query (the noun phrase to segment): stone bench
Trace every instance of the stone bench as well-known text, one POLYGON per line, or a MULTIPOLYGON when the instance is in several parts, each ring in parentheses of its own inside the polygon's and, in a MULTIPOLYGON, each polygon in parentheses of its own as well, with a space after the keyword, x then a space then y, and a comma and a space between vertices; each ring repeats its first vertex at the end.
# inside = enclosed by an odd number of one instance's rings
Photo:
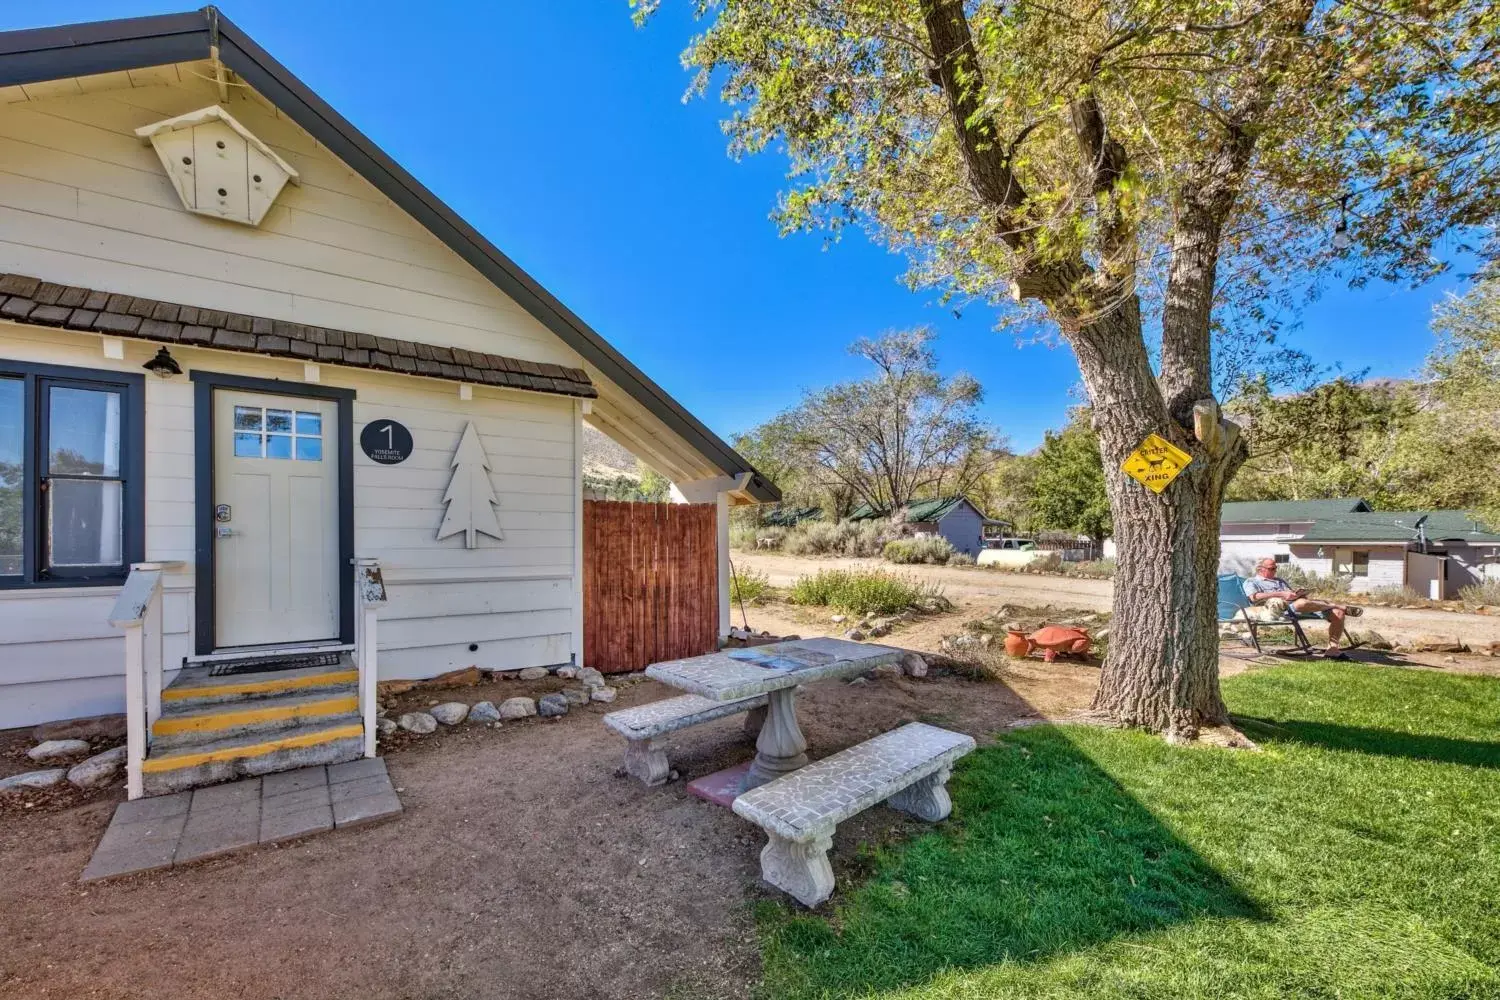
POLYGON ((734 812, 763 828, 770 838, 761 855, 763 879, 812 908, 831 896, 835 881, 827 856, 836 825, 880 801, 931 823, 946 818, 953 808, 945 786, 953 761, 976 748, 972 737, 914 721, 739 795, 733 802, 734 812))
POLYGON ((662 785, 668 778, 670 770, 666 754, 660 743, 660 738, 672 732, 743 712, 749 712, 744 727, 747 734, 755 736, 765 720, 767 696, 762 694, 745 699, 725 702, 694 695, 686 695, 606 714, 603 721, 627 740, 625 767, 627 772, 649 786, 662 785))

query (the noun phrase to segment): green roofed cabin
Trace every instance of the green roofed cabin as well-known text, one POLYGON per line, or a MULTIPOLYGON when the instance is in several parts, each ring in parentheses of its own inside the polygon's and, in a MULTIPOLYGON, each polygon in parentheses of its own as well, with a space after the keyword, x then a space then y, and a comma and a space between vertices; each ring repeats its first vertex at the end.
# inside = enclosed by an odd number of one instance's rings
POLYGON ((1415 511, 1376 511, 1361 497, 1329 500, 1236 502, 1223 504, 1221 520, 1221 571, 1248 574, 1259 559, 1269 556, 1310 573, 1349 578, 1351 591, 1365 592, 1384 587, 1409 587, 1423 596, 1438 599, 1456 598, 1463 587, 1500 577, 1500 534, 1468 512, 1451 510, 1415 511))
MULTIPOLYGON (((904 523, 909 526, 913 534, 935 534, 948 540, 955 550, 977 557, 988 537, 998 537, 1010 523, 987 517, 968 499, 960 495, 912 502, 904 509, 904 523)), ((892 516, 890 510, 879 510, 868 504, 861 504, 847 517, 851 522, 888 518, 892 516)))

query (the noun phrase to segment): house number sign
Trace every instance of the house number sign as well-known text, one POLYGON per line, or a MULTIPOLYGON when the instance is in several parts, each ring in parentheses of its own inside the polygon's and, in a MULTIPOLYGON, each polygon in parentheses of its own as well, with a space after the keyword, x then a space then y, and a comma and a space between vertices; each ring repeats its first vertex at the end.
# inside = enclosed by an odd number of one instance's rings
POLYGON ((365 454, 376 463, 387 465, 399 464, 410 457, 414 446, 412 434, 405 426, 395 421, 381 419, 368 422, 360 434, 360 445, 365 454))

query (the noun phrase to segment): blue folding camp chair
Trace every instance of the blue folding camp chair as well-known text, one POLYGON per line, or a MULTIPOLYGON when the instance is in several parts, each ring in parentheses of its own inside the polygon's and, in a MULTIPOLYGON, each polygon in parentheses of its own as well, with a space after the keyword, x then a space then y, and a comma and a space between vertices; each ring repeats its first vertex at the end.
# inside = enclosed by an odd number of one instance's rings
POLYGON ((1246 627, 1252 644, 1258 654, 1263 652, 1258 637, 1258 628, 1290 628, 1294 638, 1294 647, 1275 651, 1284 654, 1305 655, 1312 653, 1313 649, 1300 624, 1300 620, 1308 618, 1323 618, 1322 613, 1301 615, 1289 610, 1280 618, 1264 620, 1251 617, 1249 613, 1251 602, 1244 590, 1244 579, 1233 573, 1218 576, 1217 595, 1218 619, 1219 623, 1246 627))

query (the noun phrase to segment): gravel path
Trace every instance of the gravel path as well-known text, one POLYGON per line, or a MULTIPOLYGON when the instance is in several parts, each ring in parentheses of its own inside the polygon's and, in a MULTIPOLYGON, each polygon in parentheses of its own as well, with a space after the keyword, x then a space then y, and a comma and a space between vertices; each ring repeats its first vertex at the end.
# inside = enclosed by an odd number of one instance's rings
MULTIPOLYGON (((1109 611, 1114 585, 1109 581, 1008 573, 976 568, 920 566, 895 567, 879 560, 843 558, 832 559, 795 557, 766 553, 736 552, 733 557, 737 568, 751 568, 766 573, 774 586, 789 586, 797 577, 828 568, 893 569, 941 584, 949 598, 971 598, 976 605, 1009 603, 1031 606, 1050 604, 1062 607, 1109 611)), ((1362 623, 1393 640, 1433 634, 1458 637, 1473 647, 1500 640, 1500 617, 1431 610, 1373 607, 1367 609, 1362 623)))

